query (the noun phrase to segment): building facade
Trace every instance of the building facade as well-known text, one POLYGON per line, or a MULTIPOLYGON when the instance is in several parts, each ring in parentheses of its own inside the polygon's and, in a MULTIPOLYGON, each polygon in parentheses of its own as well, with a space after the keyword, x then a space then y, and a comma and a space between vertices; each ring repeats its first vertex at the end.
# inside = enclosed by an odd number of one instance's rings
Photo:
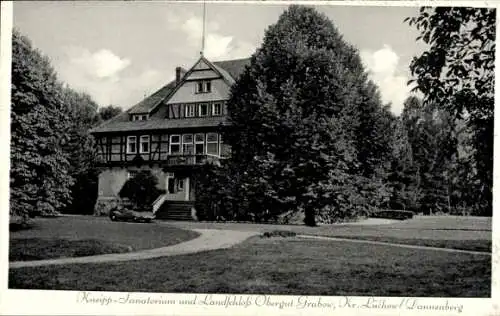
POLYGON ((249 63, 249 59, 244 59, 214 62, 202 57, 188 70, 177 67, 175 73, 175 79, 131 108, 91 131, 95 139, 100 163, 100 171, 98 187, 98 198, 95 211, 97 215, 105 214, 117 203, 119 191, 127 180, 141 170, 149 170, 158 178, 158 186, 166 192, 155 201, 152 209, 158 217, 176 219, 196 219, 193 205, 196 198, 195 185, 192 175, 196 167, 206 163, 216 163, 230 154, 230 148, 225 144, 220 132, 228 123, 226 102, 229 98, 231 86, 249 63))

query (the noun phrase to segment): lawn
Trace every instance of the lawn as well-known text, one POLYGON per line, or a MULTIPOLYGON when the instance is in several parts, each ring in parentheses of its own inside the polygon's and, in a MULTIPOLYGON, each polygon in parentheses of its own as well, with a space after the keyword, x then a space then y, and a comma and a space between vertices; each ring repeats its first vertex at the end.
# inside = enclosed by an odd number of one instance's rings
POLYGON ((301 225, 285 225, 263 224, 235 223, 193 222, 172 223, 172 225, 188 229, 199 228, 244 230, 266 232, 277 230, 293 231, 298 234, 302 234, 335 237, 389 242, 415 245, 492 252, 492 228, 491 217, 427 216, 416 216, 414 219, 396 222, 391 224, 375 225, 358 225, 354 224, 332 225, 321 225, 317 227, 308 227, 301 225))
POLYGON ((15 231, 10 231, 9 258, 12 261, 37 260, 42 259, 66 257, 73 257, 111 253, 119 253, 168 246, 192 239, 200 235, 196 232, 182 229, 169 225, 153 223, 149 224, 117 222, 112 222, 107 218, 99 218, 88 216, 73 216, 69 217, 49 218, 37 218, 33 228, 27 230, 15 231))
POLYGON ((308 240, 297 238, 266 238, 254 237, 230 249, 222 250, 143 261, 99 264, 52 266, 14 269, 9 270, 9 288, 26 289, 91 290, 116 291, 215 293, 314 295, 430 296, 437 297, 491 297, 491 257, 487 255, 476 255, 428 250, 420 250, 386 246, 333 241, 308 240))

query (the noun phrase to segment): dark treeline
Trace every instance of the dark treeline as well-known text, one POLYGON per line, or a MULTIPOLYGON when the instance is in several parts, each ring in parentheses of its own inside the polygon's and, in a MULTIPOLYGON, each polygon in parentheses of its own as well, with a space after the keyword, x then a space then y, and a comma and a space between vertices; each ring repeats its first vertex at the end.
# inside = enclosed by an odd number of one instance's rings
POLYGON ((60 212, 92 214, 97 195, 97 176, 95 148, 89 129, 118 113, 120 109, 113 106, 99 108, 89 95, 75 91, 60 82, 48 58, 32 46, 30 40, 14 29, 12 40, 12 89, 11 112, 11 159, 10 182, 10 214, 26 217, 38 214, 48 215, 60 212))

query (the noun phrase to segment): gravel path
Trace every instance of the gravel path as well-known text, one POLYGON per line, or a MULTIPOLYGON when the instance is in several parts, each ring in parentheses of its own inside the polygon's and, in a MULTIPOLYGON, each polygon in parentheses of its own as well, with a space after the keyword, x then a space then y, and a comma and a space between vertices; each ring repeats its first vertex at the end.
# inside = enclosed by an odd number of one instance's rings
POLYGON ((193 229, 201 234, 199 237, 191 240, 174 245, 165 247, 128 253, 110 254, 92 256, 80 257, 63 258, 29 261, 18 261, 9 263, 9 268, 34 267, 38 266, 87 263, 95 263, 114 262, 151 259, 155 258, 194 253, 212 250, 229 248, 236 244, 242 242, 252 236, 258 235, 258 232, 245 232, 230 230, 202 229, 193 229))

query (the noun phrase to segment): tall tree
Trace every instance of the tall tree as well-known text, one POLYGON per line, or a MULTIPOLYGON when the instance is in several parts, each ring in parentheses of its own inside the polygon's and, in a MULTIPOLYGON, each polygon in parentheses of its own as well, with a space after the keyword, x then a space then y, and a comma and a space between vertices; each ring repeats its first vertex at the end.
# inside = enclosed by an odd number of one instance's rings
MULTIPOLYGON (((228 106, 233 129, 225 133, 224 140, 232 146, 232 162, 237 173, 230 179, 240 179, 239 190, 248 201, 248 212, 260 210, 269 217, 291 210, 304 210, 306 225, 315 225, 316 215, 332 220, 356 216, 362 206, 362 198, 359 194, 359 171, 357 137, 363 134, 371 140, 375 139, 370 131, 360 129, 360 117, 363 109, 374 109, 366 113, 378 114, 381 107, 375 89, 369 86, 358 52, 344 41, 331 21, 311 8, 292 5, 280 17, 277 23, 267 29, 261 48, 252 56, 251 64, 233 87, 228 106)), ((369 147, 366 142, 365 150, 378 155, 377 149, 369 147)), ((364 117, 364 121, 378 121, 375 117, 364 117)))
POLYGON ((102 107, 99 110, 99 114, 102 121, 106 121, 116 116, 121 113, 122 113, 123 109, 117 106, 109 105, 108 106, 102 107))
POLYGON ((96 149, 94 145, 93 139, 89 133, 89 130, 101 122, 101 118, 98 112, 98 106, 88 94, 77 92, 69 88, 65 88, 63 92, 63 99, 69 118, 69 126, 67 132, 69 139, 68 143, 64 146, 71 163, 69 174, 76 180, 71 187, 72 203, 67 205, 64 211, 69 213, 92 214, 94 205, 97 198, 97 183, 98 171, 96 167, 96 149))
POLYGON ((26 216, 36 213, 50 214, 65 206, 71 201, 71 197, 69 188, 73 181, 69 173, 70 163, 64 151, 64 147, 69 139, 65 131, 68 129, 68 115, 61 97, 61 87, 47 57, 43 56, 40 52, 33 48, 30 41, 14 29, 12 41, 12 84, 11 131, 10 210, 11 214, 26 216))
POLYGON ((430 46, 428 50, 412 60, 410 68, 415 79, 416 88, 424 93, 426 105, 437 105, 447 110, 454 118, 465 119, 472 132, 471 143, 474 147, 474 153, 472 159, 474 177, 477 183, 475 198, 479 207, 477 211, 485 215, 491 215, 492 209, 493 161, 493 130, 494 90, 495 80, 494 76, 496 13, 495 8, 451 7, 440 7, 434 8, 422 7, 418 16, 405 19, 410 25, 414 25, 422 34, 417 38, 430 46))

